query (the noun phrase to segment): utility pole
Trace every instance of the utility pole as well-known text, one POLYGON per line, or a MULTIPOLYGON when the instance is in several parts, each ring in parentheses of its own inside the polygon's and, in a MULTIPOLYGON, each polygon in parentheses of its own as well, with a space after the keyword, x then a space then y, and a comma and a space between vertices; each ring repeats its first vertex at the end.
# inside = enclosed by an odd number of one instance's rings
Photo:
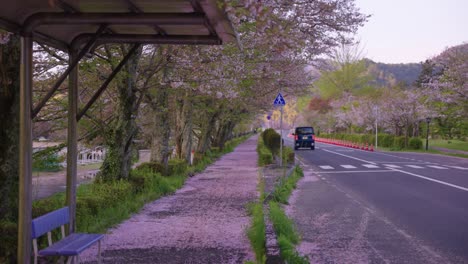
POLYGON ((426 152, 428 149, 428 145, 429 131, 429 127, 431 120, 431 118, 429 117, 427 118, 426 119, 427 126, 426 139, 426 152))
POLYGON ((375 149, 377 149, 378 139, 378 123, 376 118, 375 123, 375 149))

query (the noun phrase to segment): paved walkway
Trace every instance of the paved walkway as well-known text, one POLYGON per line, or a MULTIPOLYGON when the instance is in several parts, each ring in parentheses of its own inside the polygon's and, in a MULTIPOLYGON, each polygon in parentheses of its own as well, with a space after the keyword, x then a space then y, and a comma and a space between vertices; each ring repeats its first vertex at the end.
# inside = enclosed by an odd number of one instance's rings
MULTIPOLYGON (((173 195, 162 198, 147 204, 140 212, 109 231, 102 242, 102 251, 103 263, 243 263, 247 260, 254 260, 254 256, 247 238, 245 230, 250 223, 250 218, 246 213, 245 205, 249 202, 255 200, 258 195, 256 190, 258 173, 256 147, 257 135, 237 147, 234 152, 225 155, 203 172, 187 180, 185 185, 173 195)), ((82 253, 81 259, 87 263, 96 263, 97 246, 82 253)))

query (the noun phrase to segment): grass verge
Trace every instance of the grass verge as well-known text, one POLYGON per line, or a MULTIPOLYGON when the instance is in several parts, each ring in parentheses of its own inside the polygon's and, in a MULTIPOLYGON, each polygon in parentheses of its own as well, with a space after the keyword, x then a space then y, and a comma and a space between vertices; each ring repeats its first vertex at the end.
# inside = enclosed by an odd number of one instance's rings
POLYGON ((296 188, 296 185, 300 178, 303 177, 303 173, 302 169, 298 166, 296 166, 290 176, 281 178, 279 183, 275 188, 272 194, 274 200, 280 203, 284 204, 288 204, 288 199, 293 190, 296 188))
MULTIPOLYGON (((248 237, 252 248, 255 254, 257 264, 264 264, 266 261, 266 228, 264 218, 263 206, 264 196, 264 182, 259 172, 259 182, 258 189, 260 196, 257 202, 251 203, 247 205, 248 212, 251 217, 251 223, 250 227, 246 231, 248 237)), ((253 263, 255 262, 249 261, 248 263, 253 263)))
POLYGON ((429 142, 429 146, 436 147, 440 147, 449 149, 465 151, 468 152, 468 142, 454 139, 450 140, 436 139, 430 139, 429 142))
POLYGON ((429 150, 428 151, 424 150, 404 150, 406 149, 401 150, 397 150, 389 148, 379 147, 378 146, 378 151, 398 152, 418 153, 423 154, 436 154, 445 156, 449 156, 463 158, 468 158, 468 155, 464 154, 455 153, 451 153, 437 150, 429 148, 429 150))
POLYGON ((291 219, 289 219, 280 205, 280 203, 284 204, 288 204, 288 199, 292 191, 296 186, 297 182, 303 175, 302 169, 297 165, 290 176, 282 179, 273 192, 273 199, 269 204, 270 212, 269 216, 274 228, 276 234, 281 256, 283 260, 290 264, 298 264, 309 263, 308 259, 302 256, 301 257, 294 247, 300 242, 300 238, 295 228, 294 223, 291 219))

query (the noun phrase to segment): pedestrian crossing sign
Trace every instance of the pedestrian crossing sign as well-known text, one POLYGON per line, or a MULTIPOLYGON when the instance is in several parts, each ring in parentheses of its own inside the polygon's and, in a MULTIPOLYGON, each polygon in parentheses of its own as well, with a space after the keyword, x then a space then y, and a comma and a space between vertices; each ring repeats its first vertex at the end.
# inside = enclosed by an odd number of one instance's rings
POLYGON ((275 99, 273 104, 276 106, 284 106, 286 103, 282 95, 280 94, 282 93, 278 93, 277 97, 275 99))

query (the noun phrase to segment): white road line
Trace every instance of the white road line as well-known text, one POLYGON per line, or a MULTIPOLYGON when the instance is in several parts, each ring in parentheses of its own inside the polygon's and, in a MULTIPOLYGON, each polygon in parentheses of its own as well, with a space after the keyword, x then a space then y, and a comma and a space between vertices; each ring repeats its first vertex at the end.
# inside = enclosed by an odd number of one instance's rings
POLYGON ((401 166, 390 164, 382 164, 385 166, 391 168, 401 168, 401 166))
POLYGON ((318 166, 321 168, 325 170, 330 170, 335 169, 331 166, 325 165, 323 166, 318 166))
POLYGON ((356 167, 352 165, 339 165, 342 167, 348 169, 356 169, 356 167))
POLYGON ((375 164, 378 164, 374 162, 361 159, 347 155, 339 153, 325 149, 322 150, 328 152, 329 152, 334 154, 343 156, 349 158, 357 160, 371 164, 377 165, 375 164))
POLYGON ((391 172, 394 170, 367 170, 365 171, 321 171, 322 174, 342 174, 359 173, 380 173, 387 172, 391 172))
MULTIPOLYGON (((382 161, 386 163, 384 164, 409 164, 414 163, 416 162, 410 161, 396 162, 382 161)), ((434 162, 433 164, 435 164, 434 162)))
POLYGON ((391 169, 391 170, 400 172, 406 174, 416 177, 424 179, 430 181, 434 182, 448 186, 461 190, 466 191, 468 192, 468 188, 467 188, 453 184, 438 180, 420 175, 404 171, 396 169, 391 169))
POLYGON ((468 168, 457 166, 447 166, 449 167, 462 170, 468 170, 468 168))
POLYGON ((378 168, 380 167, 372 164, 363 164, 361 165, 367 168, 378 168))
POLYGON ((437 169, 447 169, 449 168, 439 166, 431 165, 427 165, 427 167, 429 167, 437 169))
POLYGON ((424 167, 419 166, 415 165, 405 165, 408 167, 418 169, 423 169, 424 167))

